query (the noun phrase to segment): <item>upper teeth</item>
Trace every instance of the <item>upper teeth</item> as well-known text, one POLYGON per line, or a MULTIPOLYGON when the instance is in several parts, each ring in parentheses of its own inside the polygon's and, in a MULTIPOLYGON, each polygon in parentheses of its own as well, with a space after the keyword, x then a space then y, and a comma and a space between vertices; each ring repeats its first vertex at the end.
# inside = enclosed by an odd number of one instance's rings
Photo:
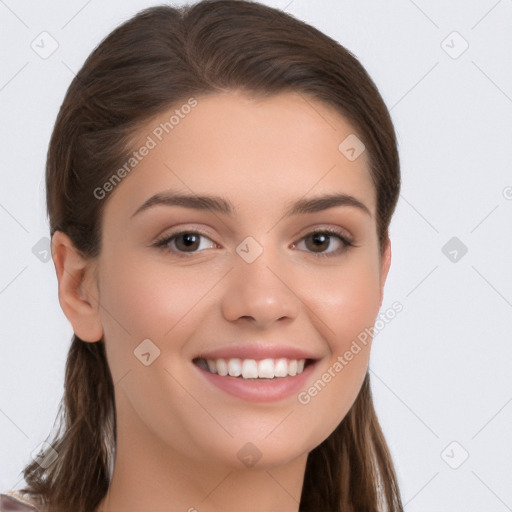
POLYGON ((211 359, 200 359, 198 364, 212 373, 216 373, 222 376, 226 376, 241 377, 246 379, 261 378, 269 378, 294 376, 303 372, 305 363, 305 359, 297 360, 283 358, 258 360, 252 359, 242 359, 238 358, 224 359, 220 358, 215 360, 211 359))

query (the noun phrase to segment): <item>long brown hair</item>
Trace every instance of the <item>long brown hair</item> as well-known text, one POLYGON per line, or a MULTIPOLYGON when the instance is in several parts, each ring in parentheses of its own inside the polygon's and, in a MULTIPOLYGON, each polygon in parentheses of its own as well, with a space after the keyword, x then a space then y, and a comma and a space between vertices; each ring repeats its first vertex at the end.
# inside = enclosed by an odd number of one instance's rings
MULTIPOLYGON (((137 131, 156 115, 193 97, 238 89, 261 97, 291 90, 323 102, 344 116, 352 125, 368 151, 371 175, 377 194, 377 232, 381 254, 388 236, 388 228, 399 196, 400 174, 396 137, 389 113, 377 88, 358 60, 343 46, 311 26, 277 9, 244 0, 212 0, 175 8, 166 5, 145 9, 110 33, 90 55, 68 89, 57 118, 49 146, 46 173, 47 208, 52 236, 57 229, 67 233, 84 257, 93 259, 101 253, 101 217, 107 198, 99 200, 95 192, 129 159, 137 131)), ((66 364, 64 393, 59 410, 60 430, 38 460, 27 465, 23 472, 27 486, 21 490, 51 512, 93 512, 105 495, 110 483, 116 439, 116 416, 113 384, 105 353, 104 339, 95 343, 83 342, 74 334, 66 364), (50 465, 39 463, 54 450, 59 454, 50 465)), ((308 455, 299 511, 303 512, 398 512, 403 510, 393 462, 374 410, 368 371, 354 404, 334 432, 308 455)))

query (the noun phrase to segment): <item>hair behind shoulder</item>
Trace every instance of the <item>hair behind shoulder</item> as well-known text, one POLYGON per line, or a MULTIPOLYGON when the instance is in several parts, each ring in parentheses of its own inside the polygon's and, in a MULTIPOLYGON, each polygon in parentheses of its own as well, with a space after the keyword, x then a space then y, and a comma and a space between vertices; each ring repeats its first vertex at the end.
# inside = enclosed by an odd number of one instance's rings
MULTIPOLYGON (((101 218, 108 197, 99 199, 95 193, 129 158, 138 129, 159 113, 192 97, 241 89, 255 95, 270 95, 291 90, 326 103, 350 121, 368 151, 371 176, 377 192, 377 228, 381 251, 388 237, 388 228, 398 200, 400 185, 400 172, 396 138, 388 110, 373 81, 355 57, 340 44, 309 25, 280 10, 245 0, 211 0, 176 8, 163 5, 145 9, 115 29, 91 53, 69 87, 56 120, 49 147, 46 170, 47 209, 51 235, 58 230, 65 231, 86 258, 95 258, 101 253, 101 218)), ((42 512, 94 512, 109 488, 116 442, 116 424, 114 388, 105 353, 104 340, 86 344, 74 334, 66 363, 64 393, 58 415, 60 428, 41 456, 44 460, 55 451, 58 457, 47 467, 33 460, 23 471, 27 486, 21 490, 40 502, 42 512)), ((399 512, 403 510, 392 460, 374 409, 368 372, 355 402, 336 430, 309 454, 299 510, 303 512, 399 512)))

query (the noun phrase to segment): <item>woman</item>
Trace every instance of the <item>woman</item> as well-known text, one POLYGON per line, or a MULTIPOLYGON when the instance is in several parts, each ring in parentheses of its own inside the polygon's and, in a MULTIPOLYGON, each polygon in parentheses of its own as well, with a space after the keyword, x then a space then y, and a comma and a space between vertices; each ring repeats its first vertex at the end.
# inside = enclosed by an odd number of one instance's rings
POLYGON ((4 510, 20 510, 30 502, 40 512, 239 511, 401 511, 402 507, 394 466, 373 407, 368 370, 372 327, 377 317, 391 260, 388 228, 399 196, 400 174, 395 135, 387 108, 368 74, 348 51, 321 32, 276 9, 253 2, 220 0, 179 8, 164 6, 147 9, 117 28, 95 49, 71 84, 59 113, 49 147, 46 178, 47 202, 60 305, 75 330, 66 367, 62 429, 36 459, 24 469, 26 504, 3 495, 4 510))

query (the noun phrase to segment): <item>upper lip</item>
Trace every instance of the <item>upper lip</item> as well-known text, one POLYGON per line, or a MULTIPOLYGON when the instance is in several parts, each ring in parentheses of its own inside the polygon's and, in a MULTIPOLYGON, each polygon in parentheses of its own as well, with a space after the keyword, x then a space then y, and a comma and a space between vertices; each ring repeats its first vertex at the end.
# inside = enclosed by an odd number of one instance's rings
POLYGON ((248 359, 286 358, 291 360, 310 359, 315 360, 320 358, 303 349, 294 345, 260 344, 256 344, 246 343, 248 344, 228 345, 214 349, 210 351, 200 353, 194 359, 200 358, 205 359, 229 359, 233 358, 248 359))

